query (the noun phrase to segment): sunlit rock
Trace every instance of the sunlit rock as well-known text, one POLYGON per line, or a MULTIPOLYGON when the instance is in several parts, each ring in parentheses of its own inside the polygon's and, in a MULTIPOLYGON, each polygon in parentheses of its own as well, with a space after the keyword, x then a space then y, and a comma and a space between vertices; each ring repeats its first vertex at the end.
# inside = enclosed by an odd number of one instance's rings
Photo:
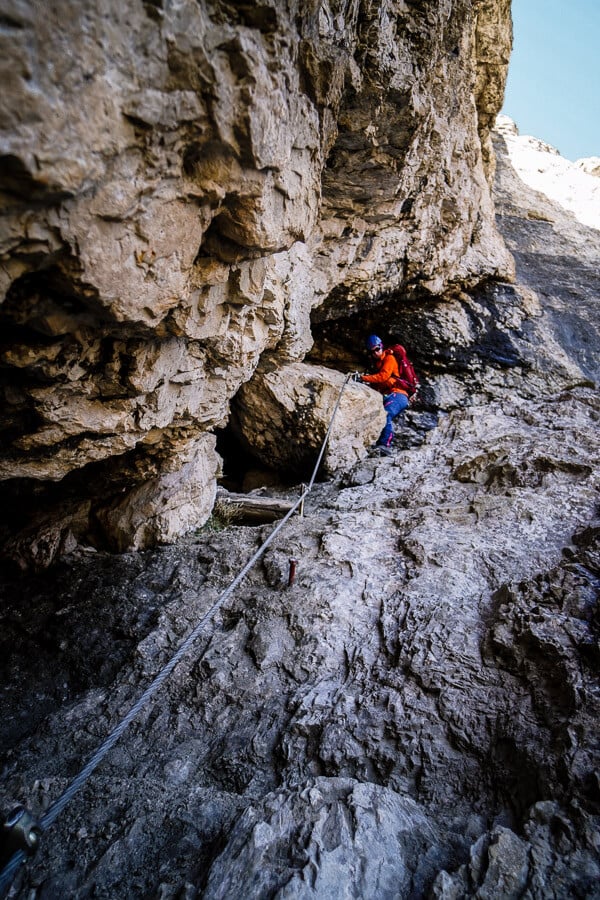
MULTIPOLYGON (((597 158, 573 162, 561 156, 559 150, 531 136, 521 135, 513 122, 505 116, 498 116, 497 133, 504 142, 506 154, 516 174, 529 188, 541 193, 549 200, 572 213, 581 224, 600 230, 600 183, 596 177, 600 172, 600 162, 597 158)), ((541 208, 537 215, 543 215, 541 208)))
POLYGON ((330 473, 350 466, 366 454, 367 448, 375 442, 384 427, 386 419, 380 394, 365 386, 351 382, 346 384, 346 376, 334 370, 298 363, 292 363, 270 371, 258 372, 239 392, 234 410, 235 427, 260 461, 274 468, 291 473, 308 475, 315 464, 331 422, 332 426, 323 460, 324 471, 330 473))
MULTIPOLYGON (((185 0, 177 5, 109 1, 99 9, 87 9, 72 0, 60 0, 42 14, 38 3, 23 2, 7 15, 0 62, 5 101, 0 119, 0 189, 4 203, 0 244, 0 326, 9 339, 2 347, 3 453, 1 476, 33 510, 40 490, 57 500, 51 484, 66 479, 103 483, 110 467, 115 485, 127 479, 123 455, 138 456, 137 474, 147 465, 154 481, 162 459, 154 447, 175 444, 182 428, 199 439, 226 424, 232 399, 268 353, 271 365, 302 360, 312 346, 311 315, 320 306, 324 317, 381 303, 390 292, 430 292, 442 297, 449 285, 470 285, 491 277, 512 278, 512 261, 495 226, 490 191, 489 131, 500 105, 511 40, 509 3, 397 4, 389 0, 346 6, 301 4, 294 13, 273 0, 257 7, 185 0), (162 441, 146 439, 159 428, 162 441)), ((89 492, 79 498, 100 509, 108 498, 89 492)))

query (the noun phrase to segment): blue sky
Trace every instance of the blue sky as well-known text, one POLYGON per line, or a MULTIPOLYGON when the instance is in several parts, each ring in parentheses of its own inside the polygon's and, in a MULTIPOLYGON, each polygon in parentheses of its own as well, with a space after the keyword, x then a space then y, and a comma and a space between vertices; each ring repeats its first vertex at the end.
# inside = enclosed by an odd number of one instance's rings
POLYGON ((506 90, 503 112, 514 120, 521 134, 532 135, 551 144, 566 158, 572 160, 590 156, 600 156, 600 0, 512 0, 514 42, 506 90))

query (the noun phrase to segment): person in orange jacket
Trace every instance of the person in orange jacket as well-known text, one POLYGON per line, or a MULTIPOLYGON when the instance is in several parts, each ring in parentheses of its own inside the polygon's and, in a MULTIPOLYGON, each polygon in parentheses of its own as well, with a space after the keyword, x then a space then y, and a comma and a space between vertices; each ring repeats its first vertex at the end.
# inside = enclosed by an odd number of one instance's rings
POLYGON ((374 334, 367 338, 367 349, 373 361, 375 370, 373 374, 360 375, 358 380, 363 383, 368 384, 383 395, 383 404, 387 419, 386 424, 374 448, 389 455, 393 436, 392 420, 409 406, 409 398, 407 392, 398 385, 400 374, 398 364, 394 355, 391 350, 386 350, 380 338, 374 334))

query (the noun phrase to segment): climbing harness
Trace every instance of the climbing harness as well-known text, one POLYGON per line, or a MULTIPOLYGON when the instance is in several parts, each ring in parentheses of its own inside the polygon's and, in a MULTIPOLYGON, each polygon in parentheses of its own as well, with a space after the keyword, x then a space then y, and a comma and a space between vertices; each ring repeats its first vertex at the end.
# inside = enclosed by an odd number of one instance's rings
POLYGON ((279 532, 299 507, 303 508, 305 499, 312 489, 328 442, 345 387, 353 377, 349 373, 341 388, 309 484, 303 488, 301 495, 236 577, 215 602, 180 646, 172 658, 162 669, 130 710, 99 747, 88 762, 58 799, 38 821, 28 810, 19 805, 7 818, 1 828, 5 853, 12 853, 9 860, 0 873, 0 897, 8 889, 22 863, 37 850, 42 833, 46 831, 85 783, 99 764, 143 708, 162 685, 201 633, 208 622, 229 597, 264 553, 279 532))

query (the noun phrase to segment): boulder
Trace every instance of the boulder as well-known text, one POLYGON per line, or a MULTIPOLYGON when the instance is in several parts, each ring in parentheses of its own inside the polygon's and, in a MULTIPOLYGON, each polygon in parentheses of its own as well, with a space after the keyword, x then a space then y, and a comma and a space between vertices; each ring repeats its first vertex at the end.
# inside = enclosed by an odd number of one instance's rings
POLYGON ((366 449, 376 441, 384 426, 386 418, 383 408, 381 395, 365 385, 346 381, 346 376, 332 369, 300 363, 292 363, 277 369, 259 372, 241 388, 235 402, 233 425, 247 447, 260 462, 278 470, 306 476, 315 464, 334 412, 335 416, 323 460, 323 469, 328 473, 347 468, 366 455, 366 449), (338 397, 341 401, 335 411, 338 397))

